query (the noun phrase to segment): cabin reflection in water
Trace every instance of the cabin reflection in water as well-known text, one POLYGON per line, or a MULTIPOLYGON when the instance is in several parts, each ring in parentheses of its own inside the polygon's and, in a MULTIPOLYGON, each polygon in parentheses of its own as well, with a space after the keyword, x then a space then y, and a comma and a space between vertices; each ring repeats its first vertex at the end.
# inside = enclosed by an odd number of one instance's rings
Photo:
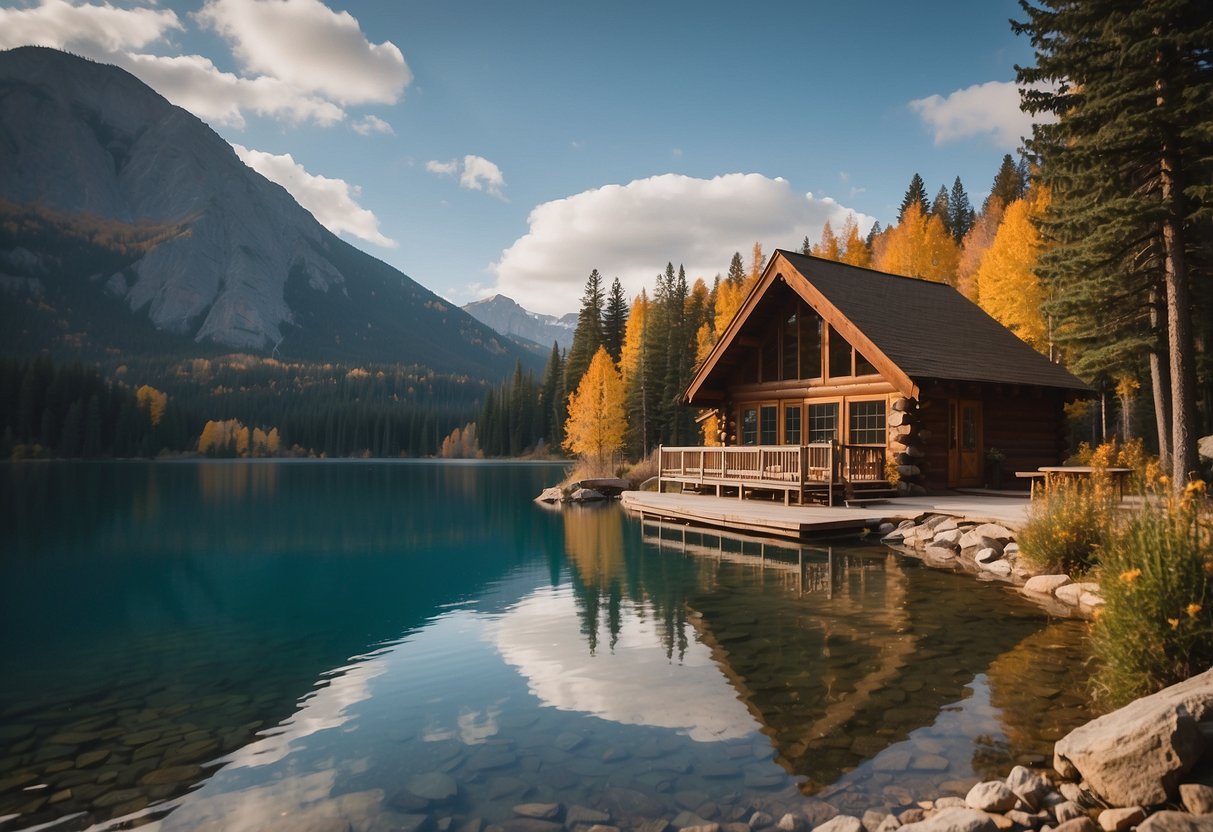
POLYGON ((586 511, 566 520, 566 539, 579 606, 591 650, 601 648, 593 638, 599 623, 618 621, 621 604, 645 605, 660 622, 672 661, 680 660, 688 630, 711 651, 712 659, 773 746, 775 759, 787 772, 803 778, 802 791, 845 804, 848 791, 869 796, 883 787, 933 794, 996 775, 1017 762, 1045 762, 1052 738, 1087 718, 1072 702, 1082 682, 1071 669, 1081 663, 1081 628, 1070 622, 1046 624, 1038 610, 1002 588, 922 567, 879 546, 799 545, 651 521, 640 522, 641 550, 616 545, 620 519, 613 511, 586 511), (1061 714, 1042 725, 1040 714, 1051 709, 1061 714))

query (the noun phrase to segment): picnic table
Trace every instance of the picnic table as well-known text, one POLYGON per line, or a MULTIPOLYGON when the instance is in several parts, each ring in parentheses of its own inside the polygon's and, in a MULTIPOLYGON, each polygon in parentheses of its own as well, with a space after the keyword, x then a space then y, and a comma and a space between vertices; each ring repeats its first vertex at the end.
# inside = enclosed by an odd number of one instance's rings
POLYGON ((1119 467, 1097 468, 1093 466, 1075 465, 1059 465, 1057 466, 1041 466, 1036 471, 1016 472, 1016 476, 1020 478, 1028 478, 1033 480, 1033 497, 1035 493, 1035 481, 1042 480, 1047 483, 1068 479, 1089 479, 1098 471, 1109 476, 1117 488, 1119 498, 1123 499, 1125 482, 1133 472, 1133 468, 1119 467))

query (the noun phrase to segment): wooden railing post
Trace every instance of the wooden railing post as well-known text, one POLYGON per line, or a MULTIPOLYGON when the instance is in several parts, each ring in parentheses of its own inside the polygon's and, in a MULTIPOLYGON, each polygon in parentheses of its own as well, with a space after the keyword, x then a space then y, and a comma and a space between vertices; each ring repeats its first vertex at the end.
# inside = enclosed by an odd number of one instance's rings
POLYGON ((663 447, 664 446, 658 445, 658 475, 657 490, 658 494, 663 493, 663 482, 662 477, 665 467, 665 457, 663 447))

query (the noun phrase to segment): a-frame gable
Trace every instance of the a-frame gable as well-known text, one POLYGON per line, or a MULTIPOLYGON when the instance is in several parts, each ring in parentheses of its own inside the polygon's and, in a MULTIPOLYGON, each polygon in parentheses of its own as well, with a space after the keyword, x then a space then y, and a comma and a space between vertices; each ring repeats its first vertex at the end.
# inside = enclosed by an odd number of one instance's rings
POLYGON ((854 324, 841 313, 784 254, 783 250, 775 250, 763 273, 743 302, 718 342, 697 370, 683 395, 683 401, 691 404, 715 369, 721 358, 730 348, 748 319, 774 284, 781 280, 798 295, 857 350, 874 365, 883 378, 906 396, 914 397, 918 394, 914 382, 854 324))

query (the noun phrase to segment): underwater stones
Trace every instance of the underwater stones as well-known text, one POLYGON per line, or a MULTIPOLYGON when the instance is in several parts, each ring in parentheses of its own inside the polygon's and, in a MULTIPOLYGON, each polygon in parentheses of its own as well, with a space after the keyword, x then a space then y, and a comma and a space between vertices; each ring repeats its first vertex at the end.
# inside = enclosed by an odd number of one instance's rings
POLYGON ((920 771, 938 772, 948 770, 949 766, 948 760, 942 756, 937 754, 922 754, 912 757, 911 770, 920 771))
POLYGON ((367 832, 424 832, 429 825, 431 820, 430 816, 426 814, 403 814, 388 810, 380 813, 368 827, 367 832))
POLYGON ((904 824, 900 829, 906 832, 997 832, 996 825, 986 813, 970 808, 949 808, 938 811, 930 817, 916 823, 904 824))
POLYGON ((76 769, 84 769, 99 765, 109 758, 113 752, 109 749, 99 749, 82 753, 76 757, 74 764, 76 769))
POLYGON ((513 806, 512 810, 515 816, 522 818, 529 818, 541 820, 553 820, 559 817, 563 807, 558 803, 526 803, 513 806))
POLYGON ((141 785, 149 786, 179 783, 196 779, 202 772, 202 768, 196 765, 181 765, 158 769, 145 774, 139 781, 141 785))
POLYGON ((517 756, 508 748, 501 746, 486 745, 469 757, 465 765, 469 771, 485 771, 514 765, 517 761, 517 756))
POLYGON ((773 825, 775 821, 771 815, 762 811, 755 811, 750 817, 748 823, 749 827, 754 830, 764 829, 773 825))
POLYGON ((571 829, 579 825, 596 825, 608 823, 611 819, 610 813, 575 804, 568 807, 565 817, 565 824, 567 828, 571 829))
POLYGON ((444 803, 453 799, 457 796, 459 787, 455 779, 446 773, 434 771, 413 776, 406 781, 405 788, 410 793, 431 803, 444 803))

